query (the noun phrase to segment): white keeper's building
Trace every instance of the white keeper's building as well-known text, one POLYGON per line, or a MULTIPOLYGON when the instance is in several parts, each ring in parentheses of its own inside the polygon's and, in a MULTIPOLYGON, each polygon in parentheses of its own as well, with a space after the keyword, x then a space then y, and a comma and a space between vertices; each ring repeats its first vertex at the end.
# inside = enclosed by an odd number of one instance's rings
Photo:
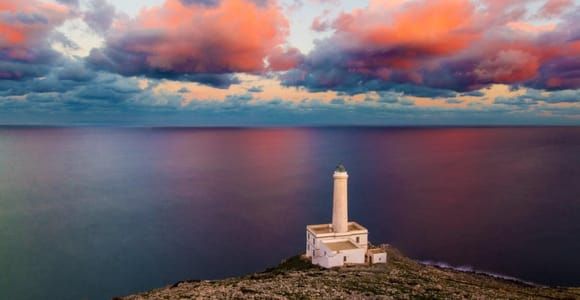
POLYGON ((342 163, 336 169, 333 174, 334 182, 332 224, 307 225, 306 230, 306 256, 311 259, 313 264, 319 265, 326 268, 338 267, 349 264, 367 264, 386 263, 387 259, 386 252, 382 249, 377 248, 373 249, 369 249, 368 236, 368 230, 364 227, 357 223, 348 221, 348 196, 347 191, 348 175, 342 163))

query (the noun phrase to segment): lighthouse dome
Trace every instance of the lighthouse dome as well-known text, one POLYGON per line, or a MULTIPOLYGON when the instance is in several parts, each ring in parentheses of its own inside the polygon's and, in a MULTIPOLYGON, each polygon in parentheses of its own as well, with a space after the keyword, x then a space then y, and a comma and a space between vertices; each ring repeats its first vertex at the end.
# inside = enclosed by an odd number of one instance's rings
POLYGON ((336 167, 335 172, 342 172, 342 173, 346 172, 346 170, 345 166, 341 163, 336 167))

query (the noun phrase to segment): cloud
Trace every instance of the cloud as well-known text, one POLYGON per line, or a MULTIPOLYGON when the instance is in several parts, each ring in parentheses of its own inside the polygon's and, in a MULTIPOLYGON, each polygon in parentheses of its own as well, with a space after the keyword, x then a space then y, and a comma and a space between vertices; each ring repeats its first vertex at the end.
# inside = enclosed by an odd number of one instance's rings
POLYGON ((182 3, 186 5, 191 5, 195 4, 196 5, 215 6, 219 5, 220 1, 221 0, 181 0, 182 3))
POLYGON ((464 101, 459 99, 448 99, 447 98, 446 103, 451 104, 459 104, 464 103, 464 101))
POLYGON ((319 32, 323 32, 328 30, 329 29, 331 25, 329 24, 327 20, 324 19, 325 16, 319 16, 314 19, 311 25, 311 30, 319 32))
POLYGON ((267 71, 268 65, 274 70, 281 70, 293 67, 301 57, 293 47, 287 50, 284 46, 288 30, 288 22, 277 4, 269 1, 231 0, 208 5, 207 0, 203 6, 197 1, 166 0, 163 5, 143 10, 135 19, 115 22, 112 29, 106 36, 106 46, 101 49, 93 49, 88 59, 89 64, 96 68, 125 75, 142 75, 147 77, 194 81, 215 86, 226 87, 237 81, 230 74, 238 72, 257 73, 267 71))
POLYGON ((577 58, 580 54, 580 27, 572 16, 563 19, 556 25, 547 26, 532 34, 529 30, 521 30, 522 26, 514 26, 515 22, 522 22, 527 14, 527 6, 520 1, 485 0, 479 6, 475 1, 461 0, 435 0, 399 1, 373 0, 365 9, 357 9, 339 16, 332 24, 334 32, 331 36, 318 42, 315 49, 293 70, 281 76, 283 83, 289 86, 303 86, 312 91, 338 90, 353 93, 362 93, 373 90, 395 90, 422 97, 435 97, 456 92, 472 92, 493 84, 521 85, 554 90, 580 88, 580 76, 577 58))
POLYGON ((481 97, 483 97, 485 95, 482 91, 478 90, 473 91, 467 92, 462 94, 462 96, 481 97))
POLYGON ((260 93, 264 91, 263 87, 259 86, 253 86, 247 89, 247 91, 251 93, 260 93))
POLYGON ((181 94, 186 94, 191 92, 188 88, 184 87, 180 88, 177 92, 181 94))
POLYGON ((65 64, 62 68, 54 70, 56 74, 56 77, 60 80, 66 81, 83 82, 87 82, 93 80, 97 76, 96 72, 89 69, 82 63, 77 61, 70 61, 65 64))
POLYGON ((571 7, 574 5, 573 0, 548 0, 539 11, 540 16, 545 17, 553 17, 558 15, 562 13, 566 8, 571 7))
POLYGON ((55 34, 54 29, 71 16, 71 10, 63 5, 32 0, 3 0, 0 4, 0 80, 18 80, 26 78, 41 76, 49 72, 51 65, 61 56, 50 47, 51 42, 59 42, 66 45, 68 40, 61 35, 55 34))
POLYGON ((145 9, 133 19, 120 14, 105 0, 93 0, 80 8, 77 1, 69 1, 9 0, 0 2, 0 121, 10 123, 22 114, 21 124, 63 116, 64 123, 92 120, 122 124, 132 119, 158 124, 234 124, 482 124, 528 123, 578 124, 580 99, 580 27, 575 19, 580 11, 569 6, 550 9, 545 21, 539 12, 531 13, 523 1, 483 0, 479 1, 455 0, 372 1, 368 7, 347 12, 333 19, 325 14, 323 39, 316 42, 315 49, 307 55, 287 44, 288 22, 276 1, 232 0, 166 0, 162 5, 145 9), (53 49, 78 48, 62 23, 73 18, 78 23, 84 21, 105 39, 104 45, 85 58, 63 55, 53 49))
MULTIPOLYGON (((192 5, 213 6, 217 6, 223 1, 221 0, 181 0, 181 2, 185 5, 192 5)), ((271 2, 270 0, 248 0, 258 5, 264 6, 271 2)))
POLYGON ((57 2, 74 7, 78 7, 79 3, 79 0, 57 0, 57 2))
POLYGON ((92 0, 89 4, 89 9, 84 14, 83 18, 87 25, 98 33, 103 34, 107 32, 111 26, 115 18, 116 14, 116 10, 114 6, 105 0, 92 0))
POLYGON ((542 102, 550 104, 571 103, 580 103, 580 90, 564 90, 548 92, 544 92, 539 90, 533 89, 527 89, 525 93, 521 95, 513 97, 500 96, 496 97, 494 103, 497 104, 501 104, 521 106, 525 106, 534 105, 542 102))
POLYGON ((274 71, 283 71, 288 70, 298 65, 303 61, 304 57, 302 53, 296 48, 292 47, 284 49, 282 47, 278 47, 273 49, 267 59, 268 65, 267 69, 274 71))
POLYGON ((512 98, 503 96, 499 96, 494 100, 494 104, 500 104, 524 107, 537 104, 539 102, 535 100, 530 98, 522 97, 516 97, 512 98))

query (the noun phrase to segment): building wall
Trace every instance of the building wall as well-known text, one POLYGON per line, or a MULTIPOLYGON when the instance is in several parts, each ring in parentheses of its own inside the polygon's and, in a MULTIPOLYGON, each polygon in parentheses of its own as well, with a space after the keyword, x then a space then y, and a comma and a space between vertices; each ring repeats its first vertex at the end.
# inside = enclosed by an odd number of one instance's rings
POLYGON ((387 257, 386 253, 382 252, 384 253, 376 253, 371 255, 372 257, 372 263, 375 264, 382 263, 386 263, 387 261, 387 257))
POLYGON ((313 257, 312 263, 326 268, 339 267, 345 264, 363 264, 365 259, 365 249, 359 249, 343 250, 336 252, 331 251, 325 247, 321 250, 321 256, 313 257))
POLYGON ((368 234, 356 234, 349 237, 354 242, 361 246, 366 247, 368 246, 368 234), (358 236, 359 240, 357 243, 356 239, 358 236))
POLYGON ((346 263, 353 264, 361 264, 365 263, 365 256, 368 243, 368 232, 358 232, 350 234, 344 234, 330 235, 326 234, 322 237, 318 237, 313 233, 307 230, 306 233, 306 245, 305 254, 307 257, 312 259, 312 263, 325 267, 330 268, 330 267, 343 266, 345 255, 347 260, 346 263), (349 240, 358 245, 363 249, 342 250, 337 253, 334 253, 324 246, 323 241, 336 240, 341 239, 349 240), (357 243, 357 237, 359 238, 357 243))
POLYGON ((312 243, 312 239, 311 235, 307 229, 306 234, 306 248, 305 255, 308 257, 312 257, 312 249, 313 251, 312 243))
POLYGON ((351 250, 344 250, 339 252, 339 255, 342 255, 347 257, 346 262, 344 263, 351 264, 363 264, 364 262, 364 258, 366 251, 366 249, 355 249, 351 250))

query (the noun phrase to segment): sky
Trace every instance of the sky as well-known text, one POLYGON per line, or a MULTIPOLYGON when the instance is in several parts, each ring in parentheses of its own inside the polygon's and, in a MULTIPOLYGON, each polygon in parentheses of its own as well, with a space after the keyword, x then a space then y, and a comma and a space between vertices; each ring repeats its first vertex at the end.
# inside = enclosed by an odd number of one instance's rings
POLYGON ((0 5, 0 125, 209 126, 391 125, 580 125, 580 21, 580 0, 295 0, 1 0, 0 5))

